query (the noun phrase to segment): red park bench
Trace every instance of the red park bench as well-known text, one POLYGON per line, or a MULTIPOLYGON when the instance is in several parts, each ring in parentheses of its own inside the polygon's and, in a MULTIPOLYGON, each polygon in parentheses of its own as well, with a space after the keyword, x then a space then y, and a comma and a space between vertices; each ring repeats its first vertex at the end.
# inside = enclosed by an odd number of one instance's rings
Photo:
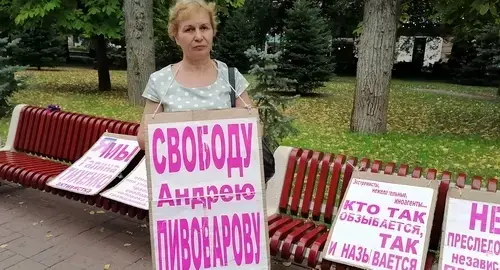
MULTIPOLYGON (((280 146, 274 153, 276 161, 276 174, 268 183, 266 195, 271 255, 276 259, 290 261, 303 266, 325 269, 329 269, 334 265, 330 262, 322 259, 322 254, 329 230, 353 172, 352 166, 347 166, 347 162, 357 166, 358 158, 291 147, 280 146)), ((52 188, 45 184, 49 179, 57 175, 82 156, 105 131, 136 136, 139 124, 63 111, 51 111, 45 108, 23 105, 17 105, 13 113, 6 144, 0 151, 0 178, 9 181, 95 206, 141 220, 147 219, 148 213, 143 210, 99 196, 86 196, 52 188)), ((436 258, 435 254, 439 247, 446 195, 450 181, 454 181, 458 187, 464 187, 466 180, 466 174, 458 174, 454 180, 450 172, 444 171, 441 175, 437 204, 426 263, 426 269, 430 269, 436 258)), ((438 172, 434 169, 425 170, 419 166, 410 171, 408 165, 385 164, 377 160, 361 159, 358 164, 361 170, 433 180, 437 179, 438 172)), ((487 191, 496 192, 498 184, 496 179, 488 179, 487 191)), ((482 177, 473 177, 471 186, 475 189, 481 189, 482 177)), ((141 152, 124 174, 128 173, 145 153, 141 152)), ((346 268, 341 265, 335 265, 336 269, 346 268)))
POLYGON ((45 108, 23 105, 17 105, 14 109, 5 146, 0 150, 0 178, 29 187, 54 194, 109 210, 141 219, 147 218, 147 211, 120 203, 98 196, 87 196, 52 188, 46 185, 48 180, 64 171, 70 164, 78 160, 99 138, 106 131, 119 134, 136 135, 140 124, 69 112, 51 111, 45 108))

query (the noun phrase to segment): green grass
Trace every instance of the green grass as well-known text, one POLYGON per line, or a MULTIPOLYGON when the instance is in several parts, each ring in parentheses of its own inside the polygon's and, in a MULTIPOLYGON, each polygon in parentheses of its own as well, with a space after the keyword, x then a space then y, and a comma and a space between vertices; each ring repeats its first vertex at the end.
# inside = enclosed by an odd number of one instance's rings
MULTIPOLYGON (((463 86, 434 82, 425 82, 393 80, 392 84, 389 111, 389 134, 372 136, 353 134, 348 131, 349 119, 351 111, 355 84, 354 78, 339 77, 333 80, 317 91, 321 96, 300 98, 293 101, 287 113, 297 118, 295 124, 299 131, 298 135, 285 139, 281 144, 330 152, 408 164, 412 166, 418 165, 426 168, 433 167, 439 170, 449 170, 455 175, 459 172, 464 172, 471 176, 478 175, 488 178, 500 176, 500 101, 488 101, 417 91, 424 89, 434 89, 494 97, 496 88, 484 88, 463 86)), ((50 104, 58 104, 65 110, 109 117, 130 121, 139 121, 142 109, 130 106, 127 102, 126 71, 111 71, 113 90, 109 92, 98 92, 97 87, 97 72, 90 69, 62 68, 57 70, 41 71, 30 70, 22 73, 30 76, 28 88, 15 94, 12 99, 12 103, 22 103, 43 106, 50 104)), ((0 135, 5 138, 8 127, 8 119, 1 119, 0 124, 0 135)))
MULTIPOLYGON (((393 78, 392 83, 400 89, 405 90, 417 90, 421 89, 436 90, 443 90, 451 92, 458 93, 470 94, 488 97, 495 97, 497 94, 497 88, 493 87, 482 87, 462 85, 448 83, 436 81, 409 80, 394 79, 393 78)), ((354 81, 356 79, 353 77, 338 77, 333 80, 337 82, 349 83, 354 81)))

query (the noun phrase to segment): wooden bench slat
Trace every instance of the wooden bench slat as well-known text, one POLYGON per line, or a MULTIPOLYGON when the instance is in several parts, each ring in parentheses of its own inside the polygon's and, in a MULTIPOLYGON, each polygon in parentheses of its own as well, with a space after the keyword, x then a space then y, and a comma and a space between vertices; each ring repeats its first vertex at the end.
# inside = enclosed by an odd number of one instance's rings
MULTIPOLYGON (((324 212, 324 219, 325 223, 331 224, 337 195, 337 190, 339 185, 341 172, 342 168, 342 165, 345 160, 345 156, 339 155, 335 160, 332 167, 332 173, 329 184, 327 198, 324 212)), ((315 217, 318 221, 321 213, 317 213, 315 217)), ((320 202, 317 203, 316 208, 321 206, 320 202)))
POLYGON ((305 176, 309 163, 309 162, 313 155, 313 151, 308 150, 304 150, 300 158, 298 163, 297 174, 294 181, 292 194, 291 199, 292 197, 292 202, 289 207, 290 212, 294 215, 297 215, 298 211, 298 203, 303 194, 302 189, 303 191, 303 185, 305 176))
POLYGON ((291 190, 297 162, 298 157, 302 155, 302 149, 298 148, 300 149, 293 149, 288 159, 287 167, 282 191, 280 200, 279 207, 280 212, 286 212, 288 208, 288 202, 290 195, 291 190))
POLYGON ((327 231, 327 230, 326 226, 322 225, 318 225, 318 226, 311 230, 298 240, 298 243, 294 252, 294 261, 297 263, 302 263, 305 257, 305 253, 306 251, 321 234, 327 231))
POLYGON ((319 263, 321 252, 323 249, 325 245, 329 234, 327 230, 327 232, 322 233, 313 243, 309 251, 308 258, 308 266, 311 267, 315 267, 319 263))
POLYGON ((394 162, 391 162, 387 163, 384 169, 384 174, 394 174, 395 170, 395 164, 394 162))
POLYGON ((287 259, 289 259, 292 254, 292 246, 298 243, 298 242, 308 231, 312 230, 315 226, 316 225, 312 222, 306 222, 299 227, 292 231, 286 238, 283 242, 283 244, 280 253, 281 251, 281 257, 287 259))
MULTIPOLYGON (((313 204, 314 204, 312 212, 312 216, 313 220, 319 220, 321 216, 321 206, 323 202, 324 197, 324 193, 326 189, 327 181, 329 175, 331 171, 331 167, 330 165, 334 159, 334 154, 326 154, 323 158, 321 165, 320 175, 318 179, 317 187, 316 188, 316 192, 313 204)), ((310 210, 309 205, 306 210, 303 204, 302 209, 303 217, 306 211, 308 214, 310 210)))
MULTIPOLYGON (((314 190, 317 175, 320 164, 323 160, 324 154, 323 152, 315 152, 313 155, 309 165, 309 170, 307 174, 306 186, 302 196, 299 197, 303 198, 301 209, 301 216, 304 218, 308 218, 310 213, 309 208, 311 204, 312 197, 314 190)), ((325 172, 321 169, 320 173, 320 177, 327 177, 322 175, 321 174, 325 172)), ((328 166, 327 167, 327 173, 328 171, 328 166)), ((298 200, 297 202, 296 201, 298 207, 298 200)))
POLYGON ((23 107, 25 108, 22 108, 20 113, 19 115, 17 131, 14 141, 14 148, 19 149, 23 149, 23 145, 26 141, 25 139, 28 135, 27 128, 27 124, 22 124, 30 122, 26 119, 31 117, 31 114, 26 113, 26 111, 31 108, 29 108, 23 107))
POLYGON ((36 108, 27 108, 26 110, 29 114, 29 118, 25 119, 27 121, 25 122, 20 123, 20 126, 25 127, 24 134, 25 132, 25 139, 24 137, 20 142, 21 147, 19 148, 24 151, 31 152, 30 150, 30 146, 29 146, 33 141, 36 134, 35 132, 32 132, 32 130, 37 130, 33 128, 37 122, 38 122, 36 118, 37 116, 36 112, 36 108))
POLYGON ((289 234, 293 232, 295 228, 296 228, 304 223, 304 220, 299 219, 295 219, 285 225, 280 227, 273 235, 270 235, 270 241, 269 239, 270 249, 270 253, 273 257, 274 256, 279 253, 279 249, 281 241, 285 239, 289 234))
POLYGON ((490 192, 497 192, 498 188, 498 180, 493 178, 490 178, 488 181, 487 186, 487 190, 490 192))
MULTIPOLYGON (((344 169, 344 174, 343 176, 341 189, 340 198, 339 200, 342 201, 352 175, 354 170, 352 166, 357 166, 358 160, 358 158, 356 157, 352 157, 352 156, 348 158, 344 169)), ((327 223, 331 223, 331 221, 327 223)))
POLYGON ((69 150, 70 150, 68 158, 68 160, 72 161, 76 161, 77 160, 82 156, 84 152, 82 152, 81 144, 83 144, 86 131, 85 124, 84 126, 85 120, 89 118, 88 117, 83 115, 78 115, 80 116, 76 117, 73 136, 69 139, 70 143, 71 146, 69 150))

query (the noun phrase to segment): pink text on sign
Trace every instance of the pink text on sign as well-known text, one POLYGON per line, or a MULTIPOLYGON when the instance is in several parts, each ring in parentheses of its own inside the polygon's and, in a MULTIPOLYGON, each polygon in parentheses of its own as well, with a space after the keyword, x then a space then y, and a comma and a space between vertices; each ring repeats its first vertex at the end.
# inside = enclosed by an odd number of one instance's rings
POLYGON ((497 235, 500 235, 500 206, 497 206, 484 203, 480 203, 474 202, 472 205, 470 216, 470 221, 469 230, 478 230, 482 232, 486 232, 497 235))
MULTIPOLYGON (((413 222, 424 224, 425 220, 426 212, 422 212, 417 210, 404 209, 393 207, 386 207, 389 212, 389 218, 396 218, 400 220, 405 220, 413 222)), ((376 204, 369 204, 365 202, 358 201, 346 200, 343 207, 343 211, 363 212, 370 215, 377 215, 381 212, 381 207, 376 204)))
POLYGON ((251 158, 253 123, 245 123, 243 124, 235 124, 221 125, 217 124, 212 127, 205 125, 194 127, 188 126, 179 131, 177 128, 166 128, 165 130, 158 128, 153 131, 152 146, 152 163, 157 173, 162 174, 166 172, 175 173, 183 169, 188 172, 192 172, 196 170, 203 171, 213 167, 219 170, 225 169, 229 178, 232 178, 232 169, 237 169, 240 177, 243 177, 243 169, 249 167, 251 158), (158 153, 161 148, 166 149, 166 156, 158 153), (244 157, 241 151, 241 143, 244 147, 244 157))
POLYGON ((398 255, 391 251, 385 252, 374 250, 370 250, 366 247, 360 245, 356 245, 347 243, 340 245, 336 242, 331 242, 327 250, 328 254, 333 255, 337 249, 341 249, 340 257, 360 263, 367 264, 383 269, 398 269, 417 270, 417 266, 418 260, 409 256, 398 255))
POLYGON ((159 270, 168 269, 206 269, 215 268, 228 265, 230 261, 234 258, 234 264, 238 266, 260 264, 261 248, 260 213, 240 213, 242 214, 225 215, 210 217, 195 217, 191 219, 160 220, 156 222, 157 226, 158 252, 159 256, 158 260, 159 270))
POLYGON ((127 162, 138 153, 140 149, 138 145, 132 149, 128 149, 130 145, 126 144, 116 144, 117 139, 113 138, 105 138, 95 147, 91 150, 95 152, 100 152, 99 157, 106 159, 110 159, 127 162))
POLYGON ((248 201, 254 199, 255 195, 255 188, 252 184, 248 183, 242 185, 238 184, 232 185, 227 184, 223 185, 219 188, 213 185, 204 187, 195 187, 191 189, 186 188, 182 191, 179 189, 175 189, 176 192, 172 193, 167 183, 161 184, 157 206, 159 208, 164 207, 166 203, 169 207, 185 205, 190 205, 194 210, 196 205, 202 205, 204 208, 211 209, 213 204, 217 202, 222 203, 227 203, 234 200, 239 201, 243 199, 248 201))
POLYGON ((493 256, 500 256, 500 241, 495 239, 487 238, 483 238, 475 236, 464 234, 449 232, 446 238, 447 239, 446 244, 447 246, 459 248, 464 250, 482 253, 486 254, 490 254, 493 256))

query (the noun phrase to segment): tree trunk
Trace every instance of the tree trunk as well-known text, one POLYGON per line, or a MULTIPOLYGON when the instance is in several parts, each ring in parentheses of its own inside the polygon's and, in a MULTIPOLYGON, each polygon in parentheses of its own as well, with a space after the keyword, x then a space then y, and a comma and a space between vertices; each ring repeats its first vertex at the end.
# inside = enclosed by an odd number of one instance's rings
POLYGON ((153 0, 124 0, 124 7, 125 29, 127 62, 128 97, 130 102, 137 106, 143 106, 145 101, 142 95, 148 81, 150 74, 155 71, 155 63, 153 25, 153 0))
POLYGON ((350 127, 351 131, 355 132, 370 133, 384 133, 387 129, 387 117, 389 98, 389 88, 394 60, 395 55, 397 24, 400 6, 400 0, 366 0, 364 7, 363 26, 359 47, 358 57, 356 87, 350 127))
POLYGON ((111 84, 109 68, 109 62, 107 56, 107 46, 105 37, 102 35, 94 36, 95 47, 96 49, 96 57, 98 72, 99 90, 104 91, 111 90, 111 84))

